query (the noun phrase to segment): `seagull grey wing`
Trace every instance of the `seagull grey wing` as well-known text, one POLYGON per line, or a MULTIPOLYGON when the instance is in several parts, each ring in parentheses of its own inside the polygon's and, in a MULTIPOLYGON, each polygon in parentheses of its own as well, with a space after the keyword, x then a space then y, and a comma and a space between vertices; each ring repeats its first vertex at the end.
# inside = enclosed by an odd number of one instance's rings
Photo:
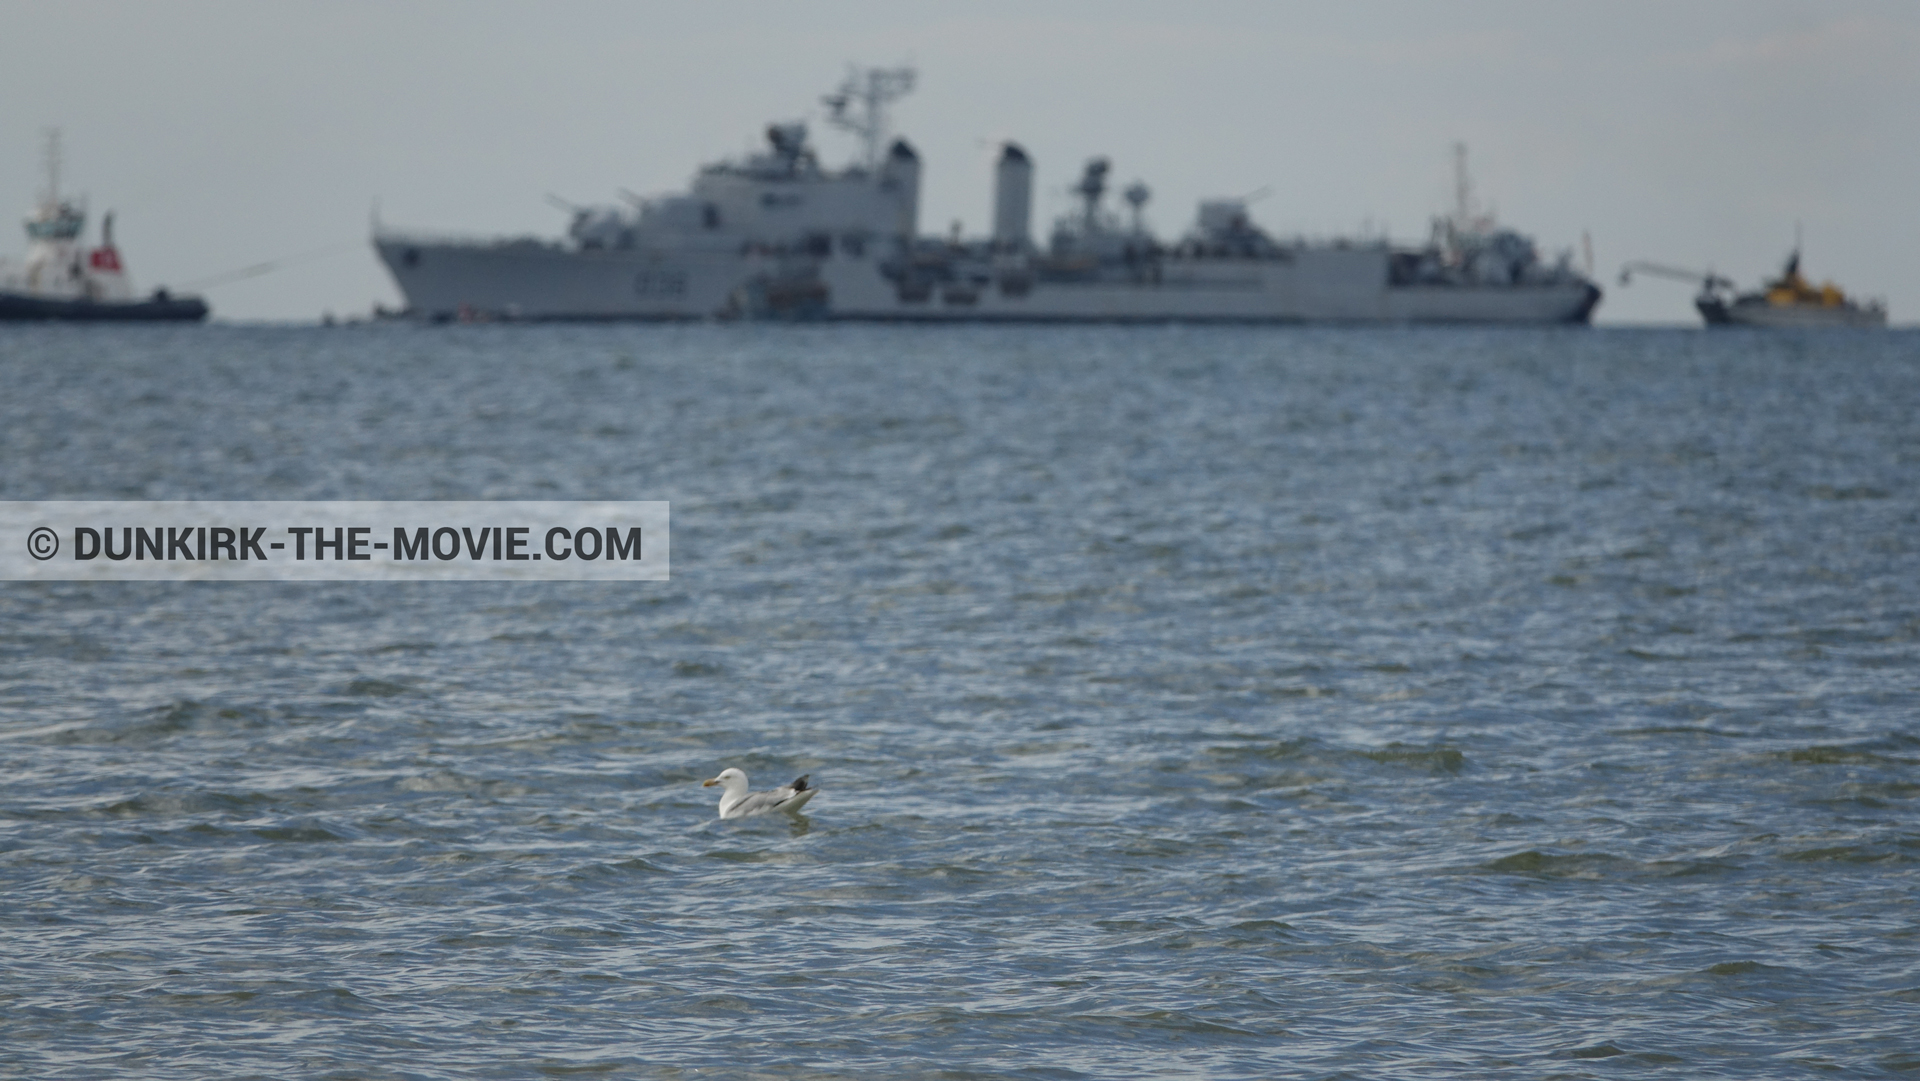
POLYGON ((723 796, 720 818, 731 819, 778 811, 797 813, 813 796, 818 790, 808 786, 808 775, 803 775, 788 785, 766 791, 743 795, 735 801, 729 803, 723 796))
POLYGON ((728 809, 727 817, 742 817, 764 813, 777 809, 791 793, 783 788, 750 794, 728 809))
POLYGON ((808 786, 808 776, 803 775, 787 786, 749 795, 730 808, 726 817, 741 817, 776 811, 796 814, 819 790, 808 786))

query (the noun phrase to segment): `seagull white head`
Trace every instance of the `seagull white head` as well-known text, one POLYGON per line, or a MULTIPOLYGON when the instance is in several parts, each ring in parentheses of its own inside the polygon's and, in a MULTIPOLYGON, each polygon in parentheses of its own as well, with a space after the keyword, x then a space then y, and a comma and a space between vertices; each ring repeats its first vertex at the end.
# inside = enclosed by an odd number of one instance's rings
POLYGON ((742 770, 730 767, 725 769, 716 777, 703 782, 703 788, 721 784, 725 790, 723 800, 738 793, 744 793, 749 787, 748 777, 742 770))

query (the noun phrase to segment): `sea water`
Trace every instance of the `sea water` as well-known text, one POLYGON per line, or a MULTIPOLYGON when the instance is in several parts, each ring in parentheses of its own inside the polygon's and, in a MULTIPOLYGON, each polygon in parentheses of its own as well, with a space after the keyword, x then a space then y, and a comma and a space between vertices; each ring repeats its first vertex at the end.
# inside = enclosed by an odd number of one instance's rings
POLYGON ((1920 1067, 1920 334, 1202 327, 478 326, 0 328, 0 499, 670 499, 673 578, 659 583, 0 583, 0 1075, 25 1078, 1628 1078, 1887 1076, 1920 1067), (720 822, 708 778, 734 765, 764 789, 807 773, 820 791, 803 817, 720 822))

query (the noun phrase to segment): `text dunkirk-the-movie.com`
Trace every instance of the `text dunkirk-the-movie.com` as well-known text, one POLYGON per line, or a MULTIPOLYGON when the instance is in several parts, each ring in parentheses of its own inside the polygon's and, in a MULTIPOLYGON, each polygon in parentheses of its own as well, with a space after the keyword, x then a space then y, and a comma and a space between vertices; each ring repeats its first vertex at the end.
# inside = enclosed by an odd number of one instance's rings
POLYGON ((51 500, 0 502, 0 580, 440 580, 667 580, 669 576, 669 503, 662 501, 139 501, 51 500))

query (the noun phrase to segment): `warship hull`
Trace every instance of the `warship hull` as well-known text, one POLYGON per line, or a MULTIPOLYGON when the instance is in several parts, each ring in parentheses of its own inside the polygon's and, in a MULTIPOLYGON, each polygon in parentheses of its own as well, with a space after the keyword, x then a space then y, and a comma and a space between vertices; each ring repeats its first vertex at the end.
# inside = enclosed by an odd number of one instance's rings
POLYGON ((751 257, 728 251, 577 250, 540 242, 453 242, 376 237, 375 250, 404 294, 410 314, 430 320, 680 320, 754 318, 926 322, 1182 322, 1555 324, 1588 322, 1601 291, 1585 280, 1513 285, 1392 284, 1386 248, 1303 248, 1282 259, 1170 259, 1116 280, 1037 280, 1026 271, 985 279, 903 284, 882 259, 836 253, 795 267, 791 259, 751 257))
POLYGON ((375 251, 404 295, 409 313, 429 319, 575 320, 677 320, 710 318, 723 314, 735 289, 756 272, 734 253, 687 251, 668 253, 631 250, 578 250, 539 241, 465 242, 385 236, 374 239, 375 251))

